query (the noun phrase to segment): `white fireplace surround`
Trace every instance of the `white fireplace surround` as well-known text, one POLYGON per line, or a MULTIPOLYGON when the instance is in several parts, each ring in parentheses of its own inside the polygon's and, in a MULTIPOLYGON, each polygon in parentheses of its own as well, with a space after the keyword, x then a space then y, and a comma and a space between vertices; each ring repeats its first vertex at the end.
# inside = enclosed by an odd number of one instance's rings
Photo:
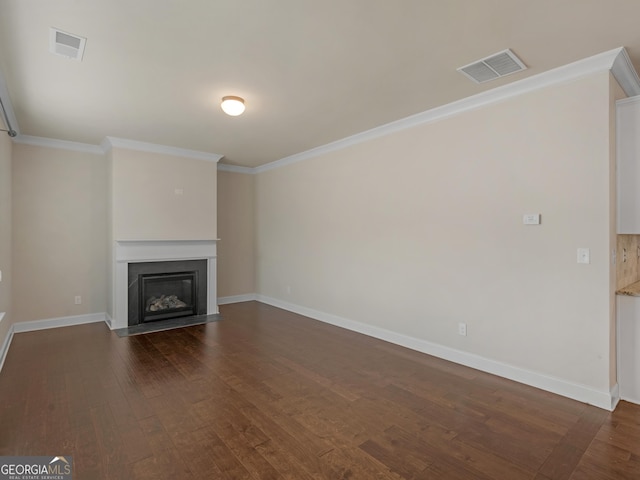
POLYGON ((207 259, 207 314, 215 314, 219 313, 217 302, 216 273, 216 240, 120 240, 115 242, 114 248, 113 307, 113 314, 110 325, 112 329, 128 327, 128 263, 181 260, 194 260, 207 259))

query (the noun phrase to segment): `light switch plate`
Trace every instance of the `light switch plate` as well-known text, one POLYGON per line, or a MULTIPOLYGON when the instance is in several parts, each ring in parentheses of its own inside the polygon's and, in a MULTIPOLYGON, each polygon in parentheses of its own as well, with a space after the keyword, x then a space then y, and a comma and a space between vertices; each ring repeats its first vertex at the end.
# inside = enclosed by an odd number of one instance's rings
POLYGON ((540 214, 526 214, 524 215, 523 216, 523 224, 528 225, 539 225, 540 223, 540 214))
POLYGON ((577 251, 577 263, 582 264, 590 264, 590 252, 589 248, 578 248, 577 251))

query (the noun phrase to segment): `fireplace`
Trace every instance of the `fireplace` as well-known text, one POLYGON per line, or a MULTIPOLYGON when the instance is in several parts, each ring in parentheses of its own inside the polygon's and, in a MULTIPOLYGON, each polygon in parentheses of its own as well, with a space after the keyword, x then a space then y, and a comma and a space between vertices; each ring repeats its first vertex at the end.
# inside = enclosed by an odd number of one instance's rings
POLYGON ((181 261, 161 261, 129 263, 128 268, 128 325, 133 326, 142 323, 188 316, 202 315, 207 314, 207 260, 183 260, 181 261))
MULTIPOLYGON (((201 314, 214 315, 219 313, 217 304, 216 285, 216 240, 118 240, 114 242, 112 278, 109 309, 107 322, 110 328, 115 329, 130 327, 131 304, 129 300, 133 297, 135 304, 134 315, 139 316, 139 291, 132 292, 129 288, 132 282, 138 282, 137 273, 134 279, 129 276, 129 268, 138 265, 164 262, 202 260, 206 266, 206 271, 199 271, 198 278, 199 288, 205 288, 205 294, 198 294, 198 303, 206 301, 206 306, 201 314)), ((173 273, 195 270, 192 268, 183 268, 168 272, 173 273)), ((149 272, 138 273, 161 273, 161 270, 149 272)), ((134 322, 141 323, 138 317, 134 322)))

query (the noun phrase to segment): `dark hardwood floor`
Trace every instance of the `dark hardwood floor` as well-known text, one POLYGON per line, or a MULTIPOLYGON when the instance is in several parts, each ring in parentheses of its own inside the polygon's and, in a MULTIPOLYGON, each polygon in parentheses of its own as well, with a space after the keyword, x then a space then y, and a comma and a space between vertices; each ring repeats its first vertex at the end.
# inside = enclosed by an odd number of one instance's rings
POLYGON ((121 338, 101 323, 15 335, 0 377, 0 455, 73 455, 76 479, 332 479, 537 479, 640 479, 640 406, 622 402, 613 413, 328 325, 255 302, 221 306, 222 321, 157 333, 121 338))

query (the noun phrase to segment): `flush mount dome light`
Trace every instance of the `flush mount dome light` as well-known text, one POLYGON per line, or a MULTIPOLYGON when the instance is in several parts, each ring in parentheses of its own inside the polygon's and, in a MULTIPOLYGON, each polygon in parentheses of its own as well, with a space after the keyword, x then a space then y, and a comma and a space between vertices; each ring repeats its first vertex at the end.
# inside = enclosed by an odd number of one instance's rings
POLYGON ((226 96, 222 98, 221 107, 223 111, 227 114, 231 116, 237 116, 242 114, 245 110, 244 99, 240 97, 236 96, 226 96))

